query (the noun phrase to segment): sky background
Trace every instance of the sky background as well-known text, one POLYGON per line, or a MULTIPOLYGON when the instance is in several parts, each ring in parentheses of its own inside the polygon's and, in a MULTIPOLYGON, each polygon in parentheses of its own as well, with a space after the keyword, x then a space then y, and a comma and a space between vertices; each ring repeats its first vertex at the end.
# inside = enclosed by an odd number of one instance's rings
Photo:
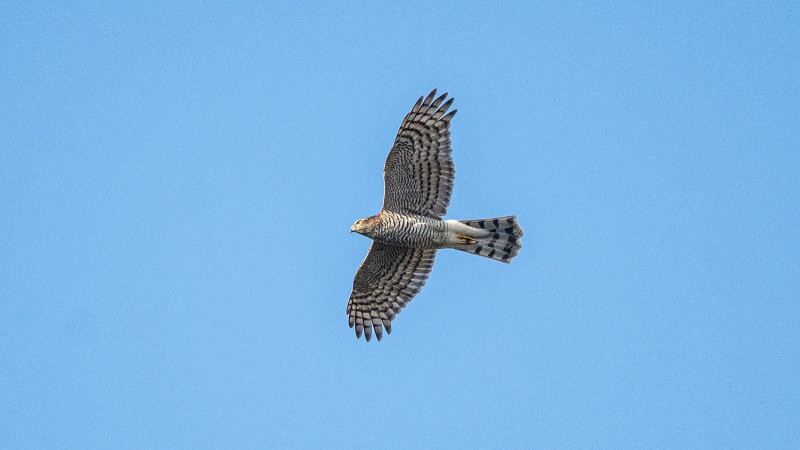
POLYGON ((617 5, 423 2, 320 4, 265 2, 96 5, 89 2, 2 2, 0 17, 0 447, 389 447, 796 447, 800 444, 800 125, 800 9, 795 2, 643 2, 617 5), (448 218, 467 219, 516 214, 525 232, 521 254, 509 266, 456 251, 441 251, 426 287, 397 318, 382 342, 357 340, 344 314, 354 275, 371 242, 348 229, 356 219, 377 213, 383 200, 382 166, 401 121, 417 99, 435 87, 456 97, 452 137, 457 176, 448 218))

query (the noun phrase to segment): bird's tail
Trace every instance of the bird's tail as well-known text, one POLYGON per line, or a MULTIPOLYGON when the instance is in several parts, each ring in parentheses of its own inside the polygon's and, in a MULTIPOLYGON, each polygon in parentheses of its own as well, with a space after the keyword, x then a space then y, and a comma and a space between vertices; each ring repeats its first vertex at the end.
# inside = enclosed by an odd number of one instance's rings
POLYGON ((476 230, 471 237, 465 237, 465 242, 455 247, 459 250, 472 253, 503 262, 508 263, 517 255, 521 247, 520 238, 524 235, 515 215, 495 218, 459 221, 458 222, 476 230))

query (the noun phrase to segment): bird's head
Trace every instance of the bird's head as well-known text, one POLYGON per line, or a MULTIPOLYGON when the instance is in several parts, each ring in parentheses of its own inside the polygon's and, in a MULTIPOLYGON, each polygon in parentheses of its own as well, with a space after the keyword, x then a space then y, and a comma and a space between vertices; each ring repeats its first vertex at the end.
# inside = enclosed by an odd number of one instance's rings
POLYGON ((374 225, 377 221, 377 215, 357 220, 351 227, 351 232, 357 232, 361 234, 369 237, 374 227, 374 225))

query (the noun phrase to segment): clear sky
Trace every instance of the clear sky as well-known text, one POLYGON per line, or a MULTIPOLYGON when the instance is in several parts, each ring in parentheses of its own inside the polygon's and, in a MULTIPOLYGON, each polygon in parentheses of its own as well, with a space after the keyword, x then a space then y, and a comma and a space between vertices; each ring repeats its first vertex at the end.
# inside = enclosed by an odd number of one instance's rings
POLYGON ((800 68, 800 9, 795 2, 658 2, 615 5, 427 2, 319 4, 256 2, 228 6, 175 2, 137 6, 8 1, 0 7, 0 447, 408 447, 796 447, 800 444, 800 68), (344 312, 354 276, 371 241, 348 230, 355 220, 378 212, 383 197, 382 166, 401 120, 418 98, 435 87, 455 97, 452 137, 457 176, 448 218, 467 219, 516 214, 525 232, 521 254, 509 265, 455 251, 441 251, 427 285, 401 314, 382 342, 357 340, 344 312))

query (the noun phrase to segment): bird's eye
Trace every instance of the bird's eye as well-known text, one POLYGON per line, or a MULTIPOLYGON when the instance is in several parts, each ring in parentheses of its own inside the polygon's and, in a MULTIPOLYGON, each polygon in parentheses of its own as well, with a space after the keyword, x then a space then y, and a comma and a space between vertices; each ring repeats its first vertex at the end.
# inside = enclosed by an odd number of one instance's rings
POLYGON ((360 219, 356 221, 356 225, 359 226, 363 223, 363 220, 360 220, 360 219))

